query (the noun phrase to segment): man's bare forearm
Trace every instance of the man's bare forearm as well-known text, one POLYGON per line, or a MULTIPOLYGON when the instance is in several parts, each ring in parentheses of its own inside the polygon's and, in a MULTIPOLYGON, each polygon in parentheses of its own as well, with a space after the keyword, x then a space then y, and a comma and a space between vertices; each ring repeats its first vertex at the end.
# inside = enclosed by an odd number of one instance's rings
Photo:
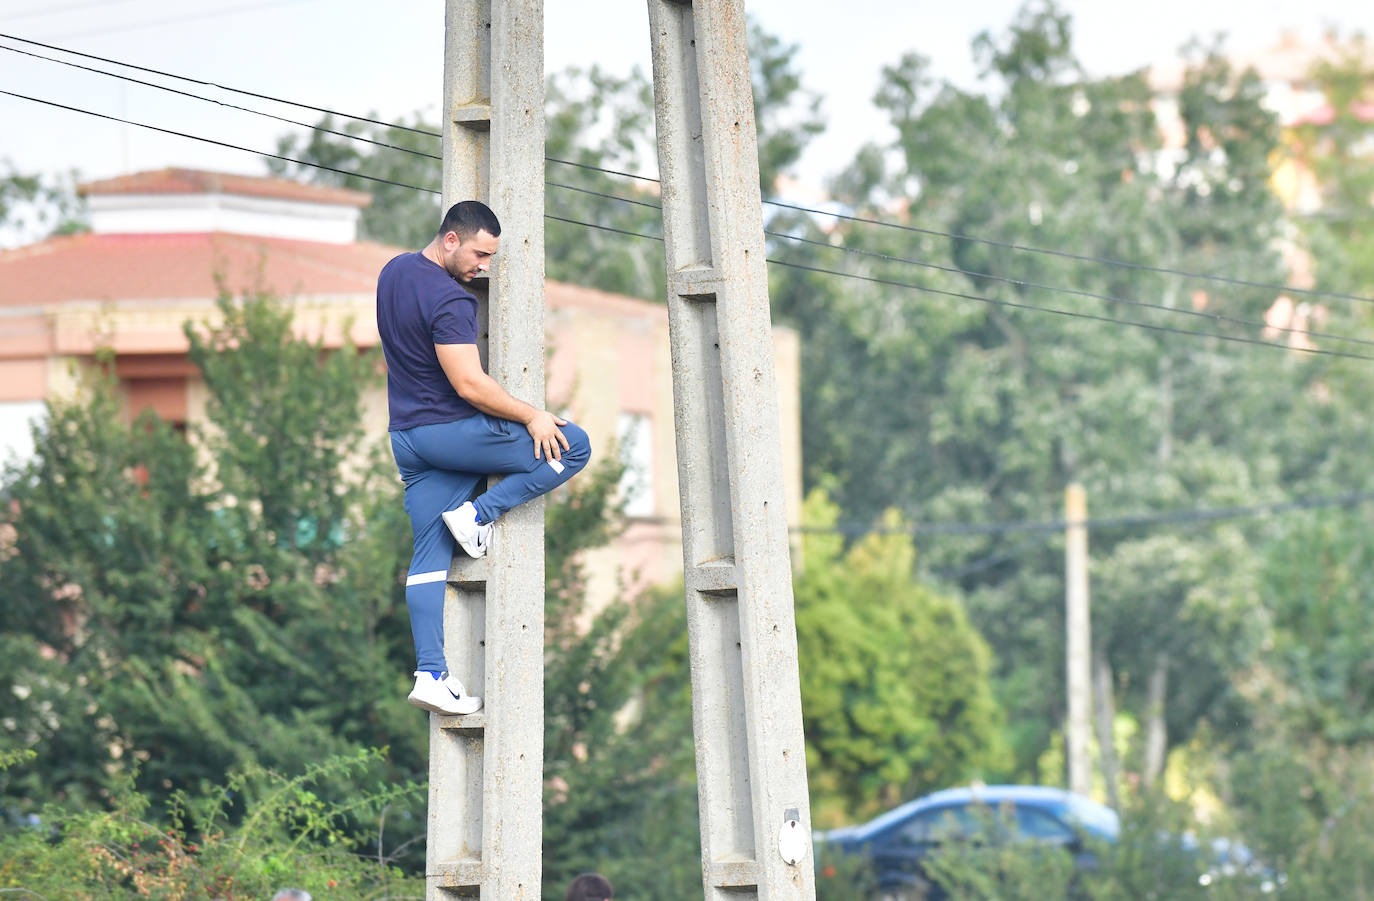
POLYGON ((455 386, 461 397, 482 412, 490 415, 527 425, 539 410, 531 405, 512 396, 488 375, 483 374, 460 387, 455 386))

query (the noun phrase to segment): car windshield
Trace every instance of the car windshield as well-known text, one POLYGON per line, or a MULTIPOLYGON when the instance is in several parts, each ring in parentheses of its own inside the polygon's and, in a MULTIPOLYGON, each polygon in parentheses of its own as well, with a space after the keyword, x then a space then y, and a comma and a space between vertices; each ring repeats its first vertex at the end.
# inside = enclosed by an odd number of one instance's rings
POLYGON ((1120 822, 1118 814, 1110 808, 1085 798, 1071 798, 1059 813, 1063 818, 1081 827, 1093 835, 1114 843, 1119 838, 1120 822))

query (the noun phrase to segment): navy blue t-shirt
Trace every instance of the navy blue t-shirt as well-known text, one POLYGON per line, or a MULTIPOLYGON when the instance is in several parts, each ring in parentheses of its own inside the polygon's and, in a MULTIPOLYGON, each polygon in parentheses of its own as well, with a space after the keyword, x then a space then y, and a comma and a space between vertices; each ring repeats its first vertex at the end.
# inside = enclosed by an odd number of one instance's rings
POLYGON ((468 418, 478 411, 457 394, 440 365, 434 348, 435 344, 475 344, 477 339, 477 299, 437 264, 415 251, 394 257, 382 270, 377 281, 377 322, 386 361, 390 431, 468 418))

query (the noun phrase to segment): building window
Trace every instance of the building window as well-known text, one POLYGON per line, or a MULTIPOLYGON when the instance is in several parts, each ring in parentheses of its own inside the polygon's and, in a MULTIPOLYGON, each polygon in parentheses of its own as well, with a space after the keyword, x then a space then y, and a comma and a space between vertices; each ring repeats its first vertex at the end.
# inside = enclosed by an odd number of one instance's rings
POLYGON ((0 466, 10 460, 21 461, 29 459, 34 453, 32 427, 46 418, 46 404, 42 401, 19 401, 17 402, 0 402, 0 466))
POLYGON ((624 505, 624 511, 627 516, 643 518, 655 515, 653 484, 652 421, 648 414, 621 412, 618 417, 617 428, 617 441, 621 460, 626 468, 619 484, 619 495, 624 505))

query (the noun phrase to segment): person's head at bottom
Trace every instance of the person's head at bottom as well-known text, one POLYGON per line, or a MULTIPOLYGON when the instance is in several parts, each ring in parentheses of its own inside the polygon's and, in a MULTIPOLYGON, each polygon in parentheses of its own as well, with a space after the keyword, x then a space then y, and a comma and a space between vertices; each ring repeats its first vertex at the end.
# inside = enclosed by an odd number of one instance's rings
POLYGON ((302 889, 290 888, 283 888, 273 896, 272 901, 312 901, 312 897, 310 893, 302 889))
POLYGON ((576 877, 570 884, 565 897, 565 901, 610 901, 613 897, 613 890, 610 882, 604 877, 595 873, 586 873, 576 877))

